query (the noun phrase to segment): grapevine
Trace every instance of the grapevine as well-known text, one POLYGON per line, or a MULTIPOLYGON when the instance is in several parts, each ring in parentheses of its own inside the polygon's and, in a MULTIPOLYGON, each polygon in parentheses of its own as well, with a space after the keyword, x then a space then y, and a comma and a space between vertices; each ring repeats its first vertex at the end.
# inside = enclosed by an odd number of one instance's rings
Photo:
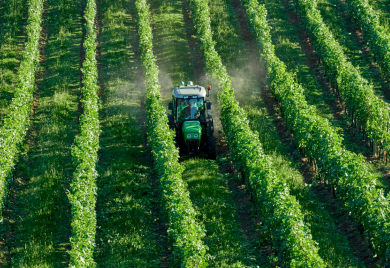
POLYGON ((72 249, 69 251, 71 267, 96 267, 93 255, 95 247, 96 221, 96 213, 95 209, 97 188, 96 183, 97 173, 96 169, 97 159, 97 152, 99 148, 99 138, 100 130, 98 116, 98 110, 97 79, 98 77, 96 55, 96 35, 95 28, 96 4, 94 0, 87 0, 84 18, 86 23, 86 37, 83 45, 85 52, 85 58, 82 69, 83 75, 82 99, 83 109, 83 113, 80 118, 80 134, 76 137, 72 151, 72 156, 76 169, 74 173, 70 191, 68 195, 72 208, 71 218, 72 234, 70 239, 72 249))
POLYGON ((294 0, 300 12, 308 33, 316 50, 318 57, 322 59, 325 71, 332 84, 336 86, 337 91, 345 103, 347 110, 352 117, 358 119, 368 137, 373 140, 378 144, 382 143, 385 151, 390 151, 390 136, 387 125, 390 120, 389 108, 387 103, 377 97, 373 90, 373 86, 365 79, 361 75, 357 69, 349 62, 340 45, 334 38, 328 27, 324 23, 319 11, 316 6, 316 1, 310 0, 306 1, 302 0, 294 0))
POLYGON ((388 36, 382 29, 379 21, 379 17, 377 13, 370 5, 367 0, 347 0, 348 8, 350 16, 356 19, 358 23, 361 27, 366 44, 368 45, 374 54, 375 58, 379 64, 381 68, 386 77, 390 77, 390 40, 388 36))
POLYGON ((249 182, 250 187, 255 196, 266 224, 264 228, 273 241, 274 247, 279 250, 281 259, 286 267, 324 267, 323 261, 319 256, 316 244, 312 239, 309 229, 305 226, 299 204, 290 193, 287 185, 281 178, 277 178, 272 166, 272 159, 265 155, 258 138, 257 134, 250 130, 249 124, 244 111, 237 103, 231 84, 231 80, 215 49, 211 31, 208 4, 208 0, 190 0, 194 23, 197 31, 200 48, 204 55, 206 68, 208 72, 218 79, 220 88, 218 94, 221 105, 221 119, 224 131, 236 164, 241 167, 249 182))
POLYGON ((149 6, 145 0, 137 0, 136 4, 140 52, 146 83, 146 108, 148 127, 148 141, 153 153, 154 161, 154 168, 160 181, 164 209, 168 218, 168 234, 173 245, 172 262, 175 267, 195 267, 199 268, 207 266, 206 253, 207 248, 204 244, 202 240, 205 234, 203 229, 196 219, 196 213, 190 199, 186 184, 182 179, 183 168, 178 162, 178 150, 174 144, 173 139, 173 134, 168 125, 168 119, 165 110, 160 101, 160 86, 158 82, 158 70, 155 57, 153 53, 152 34, 150 23, 149 6))
MULTIPOLYGON (((7 194, 7 179, 11 173, 17 160, 20 147, 26 136, 30 123, 30 118, 32 107, 33 97, 33 93, 35 89, 35 76, 39 66, 39 46, 41 30, 43 4, 43 0, 30 0, 28 11, 28 23, 26 29, 28 42, 26 42, 17 76, 18 76, 18 82, 16 86, 13 100, 9 107, 9 113, 4 120, 4 123, 0 130, 0 197, 1 207, 4 208, 4 200, 7 194)), ((2 219, 2 211, 1 216, 2 219)))
POLYGON ((342 139, 329 124, 328 120, 316 115, 313 107, 308 105, 304 97, 303 90, 295 81, 294 75, 286 70, 286 65, 276 57, 270 34, 270 30, 266 18, 267 11, 263 5, 259 5, 256 0, 244 0, 245 8, 249 18, 251 28, 254 34, 262 56, 266 61, 272 92, 281 103, 285 119, 300 147, 305 148, 305 153, 316 160, 321 176, 327 178, 337 188, 337 195, 354 218, 363 225, 366 234, 370 237, 375 251, 386 260, 390 260, 390 226, 387 222, 390 215, 389 203, 381 191, 375 188, 375 180, 366 167, 364 158, 344 149, 342 145, 342 139))

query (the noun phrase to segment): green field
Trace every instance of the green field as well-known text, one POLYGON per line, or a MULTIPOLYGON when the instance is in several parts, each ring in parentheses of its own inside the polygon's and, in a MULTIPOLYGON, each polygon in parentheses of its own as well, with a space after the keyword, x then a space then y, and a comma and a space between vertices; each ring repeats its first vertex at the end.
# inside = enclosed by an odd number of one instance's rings
POLYGON ((390 38, 386 39, 389 32, 390 4, 387 0, 283 0, 279 1, 261 0, 0 0, 0 196, 2 207, 0 226, 0 267, 334 267, 390 267, 390 135, 389 84, 386 59, 390 59, 390 38), (172 90, 182 81, 212 88, 210 93, 217 151, 216 160, 205 152, 189 156, 184 145, 176 146, 176 132, 169 127, 168 116, 172 90), (362 4, 372 9, 378 20, 365 19, 364 9, 353 11, 353 6, 362 4), (371 40, 370 30, 380 34, 382 50, 371 40), (380 27, 369 28, 377 20, 380 27))

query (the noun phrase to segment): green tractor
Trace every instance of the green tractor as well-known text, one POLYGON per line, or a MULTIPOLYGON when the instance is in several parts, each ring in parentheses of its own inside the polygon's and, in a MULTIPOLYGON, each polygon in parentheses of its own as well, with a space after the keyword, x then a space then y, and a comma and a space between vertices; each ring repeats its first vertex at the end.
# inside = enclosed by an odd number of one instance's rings
POLYGON ((168 114, 169 124, 170 128, 176 130, 176 143, 179 148, 185 148, 187 154, 192 155, 198 154, 204 150, 211 159, 216 159, 216 140, 214 136, 214 128, 212 115, 209 111, 211 108, 211 102, 204 99, 209 96, 210 86, 208 86, 207 94, 204 87, 196 85, 189 81, 186 87, 182 81, 179 86, 173 89, 172 100, 169 104, 169 109, 173 112, 168 114))

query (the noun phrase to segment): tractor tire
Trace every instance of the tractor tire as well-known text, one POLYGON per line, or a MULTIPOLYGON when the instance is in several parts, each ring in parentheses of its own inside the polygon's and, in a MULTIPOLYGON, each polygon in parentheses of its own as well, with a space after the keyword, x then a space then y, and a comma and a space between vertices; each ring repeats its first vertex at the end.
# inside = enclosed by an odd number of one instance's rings
POLYGON ((215 160, 216 158, 216 138, 213 136, 207 136, 207 153, 210 159, 215 160))
POLYGON ((169 113, 168 114, 168 122, 169 126, 172 130, 175 129, 174 125, 174 121, 173 114, 169 113))

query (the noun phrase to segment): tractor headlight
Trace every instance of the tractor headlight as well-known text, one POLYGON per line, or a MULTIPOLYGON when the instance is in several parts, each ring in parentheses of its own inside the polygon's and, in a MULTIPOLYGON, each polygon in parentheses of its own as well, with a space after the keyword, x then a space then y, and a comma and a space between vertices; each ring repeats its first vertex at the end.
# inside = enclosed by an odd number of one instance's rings
POLYGON ((194 138, 198 138, 198 134, 194 134, 194 138))
POLYGON ((188 133, 187 138, 191 138, 191 134, 189 134, 188 133))

